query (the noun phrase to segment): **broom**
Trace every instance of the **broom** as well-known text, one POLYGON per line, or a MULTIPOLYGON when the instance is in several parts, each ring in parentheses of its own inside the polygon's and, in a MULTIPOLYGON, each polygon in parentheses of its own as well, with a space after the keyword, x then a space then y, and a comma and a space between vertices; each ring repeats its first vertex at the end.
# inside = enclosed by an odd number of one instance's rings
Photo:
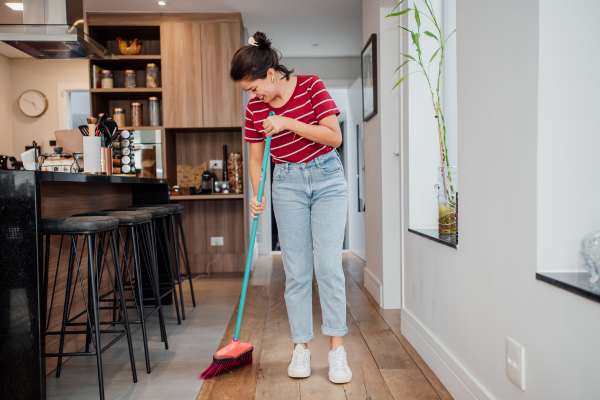
MULTIPOLYGON (((221 374, 237 367, 247 365, 252 363, 252 357, 253 345, 250 343, 240 342, 239 339, 246 295, 249 282, 250 271, 258 224, 259 219, 259 215, 255 215, 252 220, 250 241, 246 259, 242 288, 239 303, 234 334, 231 343, 222 348, 215 353, 212 364, 200 374, 200 379, 208 379, 221 374)), ((266 177, 266 173, 269 160, 271 141, 271 136, 267 136, 264 149, 261 174, 258 188, 257 199, 262 199, 266 177)), ((275 112, 270 112, 269 116, 275 115, 275 112)))

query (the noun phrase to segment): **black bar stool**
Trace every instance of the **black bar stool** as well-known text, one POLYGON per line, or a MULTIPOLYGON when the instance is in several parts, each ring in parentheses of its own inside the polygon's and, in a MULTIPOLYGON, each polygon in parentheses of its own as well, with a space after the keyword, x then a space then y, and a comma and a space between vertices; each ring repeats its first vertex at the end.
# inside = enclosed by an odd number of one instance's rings
MULTIPOLYGON (((48 289, 50 250, 50 241, 52 236, 60 236, 60 248, 65 237, 71 242, 67 266, 67 276, 61 326, 60 331, 50 331, 49 327, 60 268, 60 250, 58 256, 51 297, 44 335, 59 335, 59 352, 44 352, 44 357, 58 357, 56 376, 60 377, 63 356, 96 356, 100 399, 105 400, 104 389, 102 359, 102 353, 126 335, 133 381, 137 383, 137 376, 129 323, 123 291, 122 271, 120 266, 116 238, 119 222, 115 218, 103 216, 94 217, 74 217, 42 220, 42 232, 45 238, 43 281, 43 311, 48 310, 46 306, 48 289), (102 280, 100 273, 104 258, 103 248, 107 240, 112 260, 114 264, 115 279, 109 279, 116 293, 122 320, 117 322, 123 325, 123 329, 101 329, 99 302, 99 293, 102 280), (89 351, 86 345, 86 352, 64 352, 65 335, 80 335, 93 336, 94 351, 89 351), (82 299, 85 304, 84 310, 71 317, 71 312, 78 284, 82 299), (81 263, 87 246, 87 284, 84 284, 84 275, 81 269, 81 263), (103 347, 101 333, 114 333, 119 334, 103 347), (78 258, 77 245, 79 237, 83 238, 82 248, 78 258), (83 316, 87 316, 86 322, 75 322, 83 316), (86 326, 86 330, 75 330, 70 328, 86 326)), ((111 269, 107 268, 109 275, 111 269)))
MULTIPOLYGON (((123 253, 121 259, 124 286, 125 290, 130 289, 133 294, 132 299, 133 305, 127 308, 136 308, 138 319, 130 322, 130 324, 137 324, 141 326, 146 367, 147 373, 151 373, 151 369, 146 322, 147 318, 158 311, 159 323, 162 341, 168 350, 168 343, 159 288, 158 272, 156 256, 156 244, 153 231, 152 214, 148 212, 138 211, 101 211, 82 214, 87 216, 96 215, 112 217, 117 219, 121 231, 118 235, 118 242, 123 244, 123 253), (149 284, 154 302, 149 305, 144 296, 144 281, 149 284), (147 312, 145 308, 153 308, 147 312)), ((117 321, 116 314, 118 310, 116 294, 113 290, 100 296, 101 301, 113 301, 113 307, 104 306, 99 309, 113 309, 113 321, 117 321), (108 298, 112 294, 112 300, 108 298)))
POLYGON ((146 210, 155 208, 166 209, 168 213, 167 217, 160 221, 168 241, 168 248, 169 260, 175 281, 179 289, 179 297, 182 319, 185 319, 185 310, 183 296, 183 280, 187 279, 189 283, 192 302, 193 307, 196 307, 195 295, 193 287, 192 276, 189 261, 186 242, 181 217, 184 209, 183 205, 176 203, 168 203, 155 206, 140 207, 134 208, 137 210, 146 210), (180 261, 183 258, 186 273, 182 274, 180 261))
POLYGON ((156 250, 155 255, 157 260, 163 260, 166 266, 167 279, 168 283, 164 283, 164 279, 160 281, 159 290, 161 299, 172 296, 175 307, 178 325, 184 316, 180 310, 180 304, 183 305, 181 286, 179 284, 179 292, 176 288, 177 281, 176 279, 177 273, 176 269, 177 263, 174 262, 173 250, 171 245, 169 223, 170 210, 166 207, 158 206, 147 206, 145 207, 132 207, 125 211, 141 211, 151 214, 153 223, 153 231, 156 242, 156 250))
POLYGON ((185 274, 180 274, 180 279, 187 279, 189 284, 192 303, 193 307, 196 307, 195 293, 193 287, 193 279, 190 267, 186 240, 182 222, 182 215, 185 207, 179 203, 169 203, 169 204, 162 205, 170 209, 171 235, 174 240, 176 252, 176 260, 179 261, 180 259, 179 255, 182 254, 184 263, 185 274))

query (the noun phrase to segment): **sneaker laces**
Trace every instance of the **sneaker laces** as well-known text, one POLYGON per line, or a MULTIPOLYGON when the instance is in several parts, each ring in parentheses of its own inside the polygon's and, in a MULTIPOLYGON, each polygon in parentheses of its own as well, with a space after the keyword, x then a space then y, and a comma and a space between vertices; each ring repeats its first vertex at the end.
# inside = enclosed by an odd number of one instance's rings
POLYGON ((333 353, 332 358, 332 367, 336 370, 341 369, 345 370, 347 367, 347 362, 345 350, 341 349, 340 350, 336 349, 333 353))
POLYGON ((299 349, 296 345, 296 347, 293 352, 292 356, 292 360, 291 362, 294 367, 303 367, 306 362, 308 355, 308 351, 300 345, 297 345, 301 347, 299 349))

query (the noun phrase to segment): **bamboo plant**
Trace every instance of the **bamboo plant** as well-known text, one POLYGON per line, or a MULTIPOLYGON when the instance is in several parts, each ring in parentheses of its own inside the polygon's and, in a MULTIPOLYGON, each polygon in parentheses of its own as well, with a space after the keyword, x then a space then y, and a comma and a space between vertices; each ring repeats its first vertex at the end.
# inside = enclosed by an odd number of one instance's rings
POLYGON ((446 35, 430 0, 416 0, 412 1, 398 0, 388 17, 399 17, 405 15, 414 19, 416 29, 412 29, 408 26, 398 26, 409 34, 411 40, 412 54, 402 53, 402 61, 395 71, 401 73, 393 88, 399 87, 412 73, 423 73, 431 99, 439 142, 440 171, 443 190, 448 203, 448 207, 456 212, 456 192, 450 167, 447 142, 447 131, 441 95, 444 76, 444 67, 447 43, 454 31, 446 35), (437 48, 429 55, 423 54, 423 40, 433 40, 437 48), (423 29, 422 18, 428 20, 432 26, 432 30, 423 29), (407 68, 411 65, 416 66, 416 70, 409 72, 407 68), (432 64, 437 67, 432 73, 431 69, 432 64))

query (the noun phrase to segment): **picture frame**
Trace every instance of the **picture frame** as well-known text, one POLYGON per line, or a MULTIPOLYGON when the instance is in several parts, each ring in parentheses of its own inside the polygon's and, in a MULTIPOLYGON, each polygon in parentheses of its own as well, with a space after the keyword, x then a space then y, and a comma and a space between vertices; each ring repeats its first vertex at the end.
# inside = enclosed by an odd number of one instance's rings
POLYGON ((361 52, 361 68, 362 98, 363 121, 367 121, 377 114, 377 88, 378 84, 377 79, 377 35, 373 32, 361 52))

